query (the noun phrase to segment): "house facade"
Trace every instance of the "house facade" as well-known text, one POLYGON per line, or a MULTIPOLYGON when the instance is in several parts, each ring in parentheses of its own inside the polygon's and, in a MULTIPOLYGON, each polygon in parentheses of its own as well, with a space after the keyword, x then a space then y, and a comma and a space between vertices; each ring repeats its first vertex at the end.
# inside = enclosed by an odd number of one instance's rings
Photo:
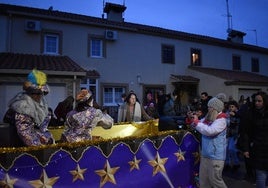
POLYGON ((62 12, 51 9, 47 10, 3 4, 0 4, 0 65, 1 76, 0 81, 0 91, 2 103, 0 111, 0 119, 6 110, 8 100, 21 90, 23 79, 33 68, 37 68, 47 73, 48 77, 48 84, 52 86, 51 97, 48 104, 54 109, 58 103, 69 95, 75 95, 78 89, 85 88, 92 90, 98 105, 116 108, 121 102, 121 94, 133 90, 141 100, 145 97, 145 93, 150 90, 155 94, 161 89, 166 93, 173 93, 179 96, 181 104, 187 104, 194 97, 205 91, 212 95, 223 92, 237 100, 242 94, 246 97, 259 90, 268 92, 268 49, 243 43, 241 32, 232 31, 226 40, 144 25, 125 22, 121 14, 126 10, 126 6, 107 3, 104 10, 108 18, 99 18, 62 12), (66 68, 64 56, 72 61, 71 65, 66 68), (2 63, 12 56, 17 56, 8 62, 11 68, 2 63), (49 66, 49 62, 53 62, 53 66, 49 66), (30 56, 23 60, 26 54, 30 56), (57 56, 59 60, 53 61, 57 56))

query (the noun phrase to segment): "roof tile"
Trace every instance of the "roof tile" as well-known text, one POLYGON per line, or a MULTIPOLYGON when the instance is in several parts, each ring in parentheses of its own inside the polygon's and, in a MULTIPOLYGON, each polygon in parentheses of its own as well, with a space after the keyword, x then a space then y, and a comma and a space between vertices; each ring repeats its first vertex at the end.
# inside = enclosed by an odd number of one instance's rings
POLYGON ((16 69, 31 70, 35 68, 40 70, 55 71, 77 72, 86 72, 86 70, 85 70, 72 60, 72 59, 67 56, 62 56, 40 55, 27 54, 11 53, 0 53, 0 69, 16 69))
POLYGON ((189 70, 190 69, 201 72, 207 74, 211 75, 224 79, 229 83, 235 83, 239 82, 241 83, 245 82, 249 83, 268 84, 268 77, 266 76, 255 73, 244 71, 239 71, 220 69, 212 68, 208 68, 193 66, 189 66, 189 70))

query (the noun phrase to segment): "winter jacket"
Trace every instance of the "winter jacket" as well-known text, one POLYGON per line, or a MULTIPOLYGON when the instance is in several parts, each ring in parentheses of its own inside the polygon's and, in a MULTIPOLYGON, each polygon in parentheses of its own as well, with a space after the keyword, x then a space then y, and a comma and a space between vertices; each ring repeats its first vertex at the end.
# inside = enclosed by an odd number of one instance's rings
POLYGON ((202 150, 201 152, 202 156, 210 159, 219 160, 225 160, 226 156, 226 149, 227 145, 226 132, 227 125, 226 114, 221 112, 218 116, 216 120, 211 123, 207 123, 204 118, 196 125, 195 129, 202 134, 202 150))
POLYGON ((263 109, 258 110, 256 109, 250 109, 245 115, 241 116, 241 121, 240 125, 241 127, 241 131, 239 139, 239 149, 241 149, 243 153, 244 152, 249 152, 249 155, 253 165, 256 169, 263 170, 268 170, 268 111, 263 109))

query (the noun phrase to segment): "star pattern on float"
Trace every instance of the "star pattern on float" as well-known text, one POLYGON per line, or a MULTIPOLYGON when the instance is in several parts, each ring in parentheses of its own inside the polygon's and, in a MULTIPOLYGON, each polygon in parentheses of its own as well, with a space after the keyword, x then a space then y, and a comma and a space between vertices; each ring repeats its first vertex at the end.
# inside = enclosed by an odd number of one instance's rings
POLYGON ((84 174, 87 169, 88 168, 82 169, 80 167, 78 163, 77 166, 75 170, 68 171, 73 175, 73 179, 72 182, 74 182, 79 179, 82 180, 84 180, 84 174))
POLYGON ((59 178, 58 176, 56 177, 48 178, 46 171, 43 168, 43 171, 40 177, 40 179, 29 181, 28 180, 29 184, 30 184, 35 188, 52 188, 55 183, 56 183, 59 178))
POLYGON ((136 155, 133 160, 128 162, 130 166, 130 171, 134 170, 135 169, 139 170, 140 168, 139 169, 139 164, 141 161, 141 159, 137 160, 136 155))
POLYGON ((169 158, 161 158, 158 152, 157 153, 154 160, 151 160, 147 162, 153 167, 153 176, 154 176, 159 172, 167 173, 166 172, 165 166, 164 166, 168 159, 169 158))
POLYGON ((7 172, 4 179, 0 181, 0 187, 7 188, 13 188, 14 185, 18 179, 14 178, 15 179, 11 179, 8 174, 7 172))
POLYGON ((116 179, 115 181, 114 175, 119 169, 121 167, 117 167, 111 168, 108 160, 106 160, 106 165, 105 163, 104 169, 98 170, 95 171, 95 173, 99 175, 101 177, 100 186, 101 187, 107 183, 108 182, 112 182, 110 183, 116 184, 116 179))
POLYGON ((181 161, 185 161, 185 156, 184 158, 185 152, 183 152, 180 150, 177 152, 173 154, 177 157, 177 162, 181 161))

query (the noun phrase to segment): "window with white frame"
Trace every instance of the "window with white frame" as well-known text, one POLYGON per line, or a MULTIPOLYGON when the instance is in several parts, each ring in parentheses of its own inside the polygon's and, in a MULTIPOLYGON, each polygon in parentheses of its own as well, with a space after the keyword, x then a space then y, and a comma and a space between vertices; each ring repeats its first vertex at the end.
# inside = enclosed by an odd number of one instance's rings
POLYGON ((121 95, 126 92, 126 88, 122 87, 116 87, 108 86, 103 88, 103 98, 104 106, 115 106, 120 105, 122 104, 122 100, 121 95))
POLYGON ((44 37, 44 53, 47 54, 59 54, 59 35, 57 34, 45 34, 44 37))
POLYGON ((90 56, 93 57, 103 57, 103 40, 98 38, 91 38, 90 43, 90 56))
POLYGON ((97 88, 98 84, 98 80, 97 79, 85 78, 86 79, 82 79, 81 82, 80 87, 81 89, 85 89, 90 90, 95 98, 94 98, 97 102, 98 100, 98 88, 97 90, 98 86, 97 88))

